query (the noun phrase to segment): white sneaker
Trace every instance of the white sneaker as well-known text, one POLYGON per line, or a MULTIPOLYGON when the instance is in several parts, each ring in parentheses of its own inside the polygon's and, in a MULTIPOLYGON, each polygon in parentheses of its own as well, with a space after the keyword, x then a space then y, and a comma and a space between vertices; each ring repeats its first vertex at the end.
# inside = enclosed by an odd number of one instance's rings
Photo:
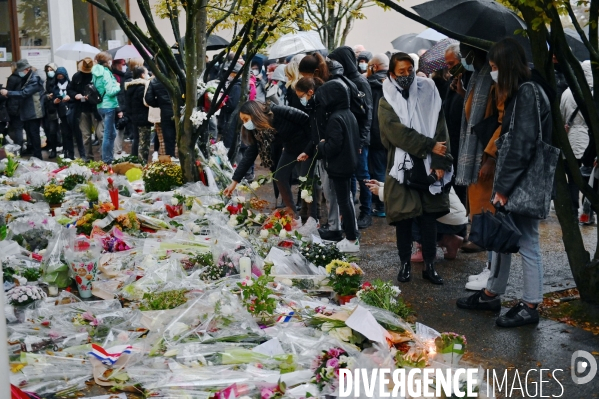
POLYGON ((488 267, 484 267, 486 268, 479 274, 475 275, 471 275, 468 277, 468 281, 475 281, 481 279, 485 281, 487 280, 490 274, 490 270, 488 267))
POLYGON ((470 281, 465 285, 465 289, 469 290, 478 291, 479 291, 487 286, 487 282, 488 278, 484 278, 484 279, 480 278, 480 279, 470 281))
POLYGON ((355 253, 360 252, 360 247, 359 240, 357 240, 353 243, 344 238, 344 239, 337 243, 336 246, 339 251, 346 253, 355 253))

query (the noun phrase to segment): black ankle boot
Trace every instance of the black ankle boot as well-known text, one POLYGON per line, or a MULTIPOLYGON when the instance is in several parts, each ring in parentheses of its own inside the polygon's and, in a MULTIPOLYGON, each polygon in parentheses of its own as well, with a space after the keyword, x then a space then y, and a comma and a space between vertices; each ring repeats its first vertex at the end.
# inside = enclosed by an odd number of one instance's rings
POLYGON ((410 262, 406 262, 401 264, 398 274, 397 278, 399 282, 409 282, 411 279, 411 264, 410 262))
POLYGON ((429 280, 432 283, 438 285, 443 285, 443 280, 437 273, 434 268, 434 263, 426 263, 425 268, 422 273, 423 275, 423 279, 429 280))

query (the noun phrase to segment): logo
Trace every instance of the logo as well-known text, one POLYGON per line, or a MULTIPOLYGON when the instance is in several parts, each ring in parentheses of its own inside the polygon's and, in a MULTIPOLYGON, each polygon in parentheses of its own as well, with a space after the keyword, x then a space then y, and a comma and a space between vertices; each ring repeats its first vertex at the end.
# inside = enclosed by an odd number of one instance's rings
POLYGON ((591 353, 581 350, 577 350, 579 351, 574 352, 571 359, 571 373, 572 379, 574 383, 580 385, 585 384, 589 382, 594 378, 597 373, 597 362, 591 353))

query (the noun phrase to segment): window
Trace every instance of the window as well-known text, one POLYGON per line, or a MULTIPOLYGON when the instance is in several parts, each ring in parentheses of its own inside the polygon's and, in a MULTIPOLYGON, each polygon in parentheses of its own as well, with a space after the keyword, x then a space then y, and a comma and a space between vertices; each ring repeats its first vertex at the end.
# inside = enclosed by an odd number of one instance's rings
POLYGON ((14 39, 12 33, 12 5, 10 0, 0 0, 0 65, 7 65, 15 58, 13 46, 14 46, 14 39))
MULTIPOLYGON (((128 43, 127 37, 114 18, 103 11, 91 5, 80 0, 72 0, 73 6, 75 37, 76 41, 82 41, 100 49, 103 50, 124 45, 128 43)), ((118 0, 119 5, 128 13, 128 0, 118 0)), ((100 1, 105 4, 105 0, 100 1)))

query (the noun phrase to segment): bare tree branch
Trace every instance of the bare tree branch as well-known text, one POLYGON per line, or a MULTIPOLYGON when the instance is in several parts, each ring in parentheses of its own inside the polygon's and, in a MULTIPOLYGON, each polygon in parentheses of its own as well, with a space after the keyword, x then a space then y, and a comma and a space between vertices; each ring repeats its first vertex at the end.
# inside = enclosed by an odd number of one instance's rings
POLYGON ((587 37, 575 16, 574 12, 571 5, 569 1, 565 1, 564 3, 569 15, 572 22, 583 43, 587 48, 590 54, 591 58, 594 62, 599 63, 599 54, 596 50, 590 43, 587 37))

